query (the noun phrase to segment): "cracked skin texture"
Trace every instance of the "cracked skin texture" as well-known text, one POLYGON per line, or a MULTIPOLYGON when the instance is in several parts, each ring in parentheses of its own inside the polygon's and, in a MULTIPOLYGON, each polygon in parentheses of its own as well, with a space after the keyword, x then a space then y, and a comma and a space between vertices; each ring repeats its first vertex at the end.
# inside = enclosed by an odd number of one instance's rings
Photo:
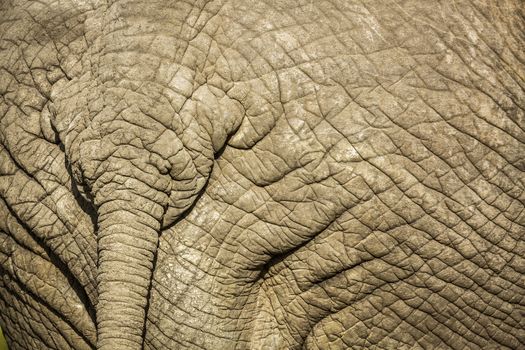
POLYGON ((525 346, 525 209, 525 19, 522 1, 81 1, 45 1, 3 0, 0 6, 0 323, 11 349, 519 349, 525 346))

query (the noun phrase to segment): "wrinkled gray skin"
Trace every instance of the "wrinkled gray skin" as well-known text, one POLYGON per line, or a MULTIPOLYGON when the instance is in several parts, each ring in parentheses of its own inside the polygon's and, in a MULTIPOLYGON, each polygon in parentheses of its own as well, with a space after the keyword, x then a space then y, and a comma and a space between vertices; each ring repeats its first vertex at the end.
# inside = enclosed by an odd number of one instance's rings
POLYGON ((525 346, 525 209, 525 19, 522 1, 284 1, 102 1, 4 0, 0 4, 0 323, 12 349, 480 349, 517 349, 525 346))

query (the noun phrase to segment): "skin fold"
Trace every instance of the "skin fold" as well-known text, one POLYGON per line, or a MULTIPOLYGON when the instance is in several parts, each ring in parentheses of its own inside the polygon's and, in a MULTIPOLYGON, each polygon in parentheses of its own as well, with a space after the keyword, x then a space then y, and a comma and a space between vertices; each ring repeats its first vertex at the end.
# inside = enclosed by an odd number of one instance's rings
POLYGON ((133 1, 129 0, 51 1, 0 1, 0 313, 0 324, 11 349, 519 349, 525 346, 525 242, 525 15, 522 1, 235 1, 133 1))

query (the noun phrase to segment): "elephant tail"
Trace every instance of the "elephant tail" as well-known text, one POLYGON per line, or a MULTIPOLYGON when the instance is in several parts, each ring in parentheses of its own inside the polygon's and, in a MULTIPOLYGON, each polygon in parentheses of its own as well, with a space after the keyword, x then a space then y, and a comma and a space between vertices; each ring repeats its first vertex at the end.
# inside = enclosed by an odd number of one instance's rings
POLYGON ((96 192, 95 201, 98 207, 98 270, 97 279, 99 299, 96 310, 98 335, 97 348, 102 350, 119 349, 142 349, 149 293, 163 216, 168 202, 168 196, 162 186, 167 186, 156 181, 152 184, 141 181, 135 177, 116 175, 111 181, 104 185, 96 192))

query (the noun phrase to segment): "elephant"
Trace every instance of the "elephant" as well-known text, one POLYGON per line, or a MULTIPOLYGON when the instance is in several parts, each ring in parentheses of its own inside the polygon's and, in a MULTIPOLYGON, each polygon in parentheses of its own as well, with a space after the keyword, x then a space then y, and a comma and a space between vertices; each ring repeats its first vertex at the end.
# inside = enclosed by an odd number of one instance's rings
POLYGON ((11 349, 502 349, 525 349, 525 6, 522 0, 358 0, 60 0, 3 0, 0 5, 0 324, 11 349))

